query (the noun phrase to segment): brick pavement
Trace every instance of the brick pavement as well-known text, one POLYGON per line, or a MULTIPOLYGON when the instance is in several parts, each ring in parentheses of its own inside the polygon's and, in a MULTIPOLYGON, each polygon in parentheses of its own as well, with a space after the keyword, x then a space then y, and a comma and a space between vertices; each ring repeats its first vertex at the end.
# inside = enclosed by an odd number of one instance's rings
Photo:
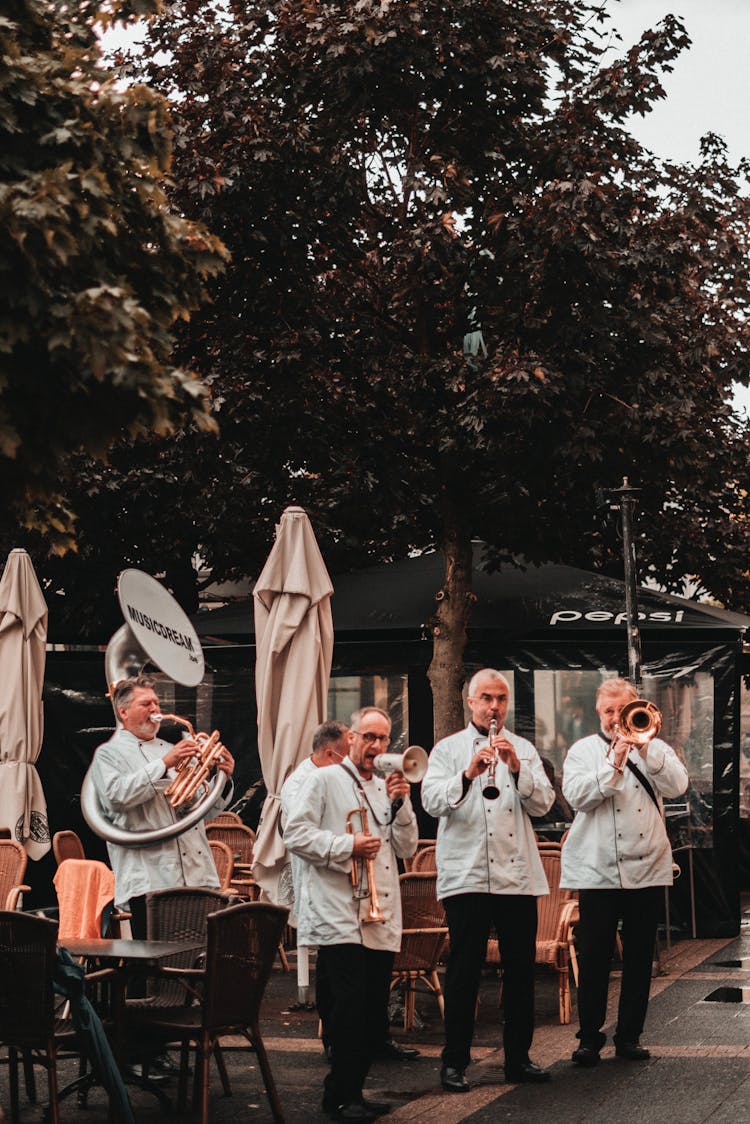
MULTIPOLYGON (((662 961, 662 973, 654 978, 648 1023, 642 1041, 653 1051, 650 1062, 630 1063, 614 1059, 612 1046, 604 1049, 600 1066, 588 1071, 571 1066, 569 1056, 575 1045, 575 1004, 571 1026, 557 1023, 557 988, 552 973, 540 975, 537 998, 537 1028, 532 1056, 536 1062, 552 1068, 553 1083, 539 1087, 506 1085, 503 1077, 497 980, 491 970, 484 975, 470 1078, 474 1087, 467 1095, 444 1094, 439 1085, 442 1026, 433 997, 420 997, 417 1008, 425 1025, 405 1036, 394 1026, 394 1036, 420 1048, 422 1056, 411 1063, 375 1063, 365 1092, 392 1102, 391 1124, 485 1124, 501 1121, 550 1121, 559 1124, 656 1124, 673 1117, 690 1124, 727 1124, 750 1119, 750 1004, 707 1002, 706 995, 720 987, 750 988, 750 969, 718 966, 717 961, 750 958, 750 915, 746 916, 740 937, 732 941, 689 940, 676 943, 662 961)), ((317 1016, 311 1011, 293 1009, 297 980, 276 966, 270 982, 263 1011, 263 1030, 288 1124, 319 1124, 328 1119, 320 1111, 320 1089, 327 1068, 317 1036, 317 1016)), ((254 1057, 231 1040, 225 1052, 235 1095, 225 1099, 216 1073, 212 1075, 211 1124, 267 1124, 272 1119, 254 1057)), ((89 1124, 105 1124, 107 1113, 105 1096, 96 1090, 84 1114, 71 1099, 62 1103, 62 1123, 84 1120, 89 1124)), ((137 1124, 149 1124, 163 1117, 157 1102, 144 1092, 134 1091, 132 1097, 137 1124)), ((40 1108, 28 1104, 22 1096, 21 1124, 40 1120, 40 1108)), ((620 983, 614 976, 608 1016, 614 1018, 620 983)), ((7 1070, 0 1073, 0 1105, 7 1107, 7 1070)), ((63 1081, 75 1074, 71 1063, 62 1063, 63 1081)), ((40 1095, 45 1086, 42 1071, 38 1073, 40 1095)))

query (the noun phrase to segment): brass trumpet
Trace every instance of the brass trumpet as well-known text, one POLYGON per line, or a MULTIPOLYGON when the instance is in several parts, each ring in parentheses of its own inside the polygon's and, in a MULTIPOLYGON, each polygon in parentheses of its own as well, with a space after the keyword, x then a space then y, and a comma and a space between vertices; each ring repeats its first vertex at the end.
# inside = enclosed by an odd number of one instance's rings
MULTIPOLYGON (((626 743, 630 746, 643 747, 660 733, 662 722, 662 716, 658 707, 653 703, 647 700, 638 698, 628 703, 621 710, 618 722, 615 728, 615 736, 612 742, 613 747, 618 739, 626 743)), ((624 764, 617 766, 612 758, 609 763, 621 774, 624 770, 624 764)))
POLYGON ((174 714, 154 714, 151 719, 157 724, 165 720, 171 720, 185 727, 189 736, 196 744, 196 752, 194 756, 183 761, 175 768, 176 776, 163 793, 172 807, 176 809, 192 801, 198 790, 204 783, 215 764, 221 760, 222 750, 219 731, 215 730, 210 734, 195 731, 189 720, 174 714))
MULTIPOLYGON (((351 878, 354 899, 359 900, 369 896, 370 901, 368 913, 363 919, 363 923, 383 922, 385 919, 380 908, 375 877, 374 860, 367 858, 358 859, 352 855, 351 878)), ((360 816, 361 830, 364 834, 369 835, 369 822, 366 809, 364 805, 348 811, 346 819, 346 829, 347 833, 354 835, 355 831, 352 821, 353 816, 360 816)))

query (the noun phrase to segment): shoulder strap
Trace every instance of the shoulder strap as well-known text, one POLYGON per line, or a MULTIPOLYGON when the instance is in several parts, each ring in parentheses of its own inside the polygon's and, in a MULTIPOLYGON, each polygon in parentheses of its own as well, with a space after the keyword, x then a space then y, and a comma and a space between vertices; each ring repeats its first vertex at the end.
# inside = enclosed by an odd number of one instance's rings
POLYGON ((653 788, 648 780, 635 763, 634 764, 629 757, 626 761, 626 765, 642 784, 645 790, 656 806, 661 812, 658 800, 653 788))

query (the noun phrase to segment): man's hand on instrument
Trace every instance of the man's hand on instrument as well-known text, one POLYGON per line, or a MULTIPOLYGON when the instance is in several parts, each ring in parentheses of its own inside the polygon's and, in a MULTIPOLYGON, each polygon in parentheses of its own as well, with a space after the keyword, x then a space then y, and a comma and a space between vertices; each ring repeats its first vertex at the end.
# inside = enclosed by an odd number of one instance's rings
POLYGON ((366 834, 360 832, 354 834, 354 843, 352 853, 353 857, 369 859, 375 858, 381 846, 381 840, 379 837, 366 834))
POLYGON ((610 747, 610 762, 617 772, 623 772, 628 757, 632 746, 631 744, 617 734, 616 733, 610 747))
POLYGON ((225 773, 229 778, 233 774, 235 766, 234 758, 223 743, 219 743, 220 752, 216 759, 217 768, 225 773))
POLYGON ((164 763, 165 770, 174 769, 183 761, 188 760, 196 755, 198 751, 198 745, 193 739, 186 738, 171 747, 162 759, 164 763))
POLYGON ((488 746, 484 746, 477 751, 472 758, 470 763, 465 771, 465 775, 468 780, 472 780, 484 773, 495 758, 495 752, 488 746))
POLYGON ((410 786, 403 773, 397 772, 393 772, 386 775, 386 791, 389 799, 393 801, 406 798, 410 795, 410 786))
POLYGON ((504 762, 512 773, 518 773, 520 769, 520 762, 515 751, 513 744, 507 739, 498 735, 492 740, 492 748, 497 751, 500 760, 504 762))

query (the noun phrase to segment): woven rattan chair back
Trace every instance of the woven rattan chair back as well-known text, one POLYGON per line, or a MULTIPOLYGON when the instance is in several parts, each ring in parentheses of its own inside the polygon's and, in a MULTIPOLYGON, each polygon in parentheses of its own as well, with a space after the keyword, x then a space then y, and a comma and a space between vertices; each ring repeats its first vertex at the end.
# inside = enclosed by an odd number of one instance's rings
POLYGON ((428 872, 434 872, 437 870, 436 857, 436 849, 434 845, 417 851, 412 861, 411 868, 411 873, 428 872))
POLYGON ((228 892, 230 889, 234 865, 234 859, 231 851, 228 845, 217 839, 209 839, 209 844, 216 868, 222 892, 228 892))
POLYGON ((226 844, 230 849, 236 866, 239 864, 248 868, 252 866, 255 834, 251 829, 242 824, 226 824, 206 823, 206 834, 209 841, 217 840, 226 844))
POLYGON ((30 890, 28 886, 22 885, 27 865, 27 854, 22 845, 13 839, 0 839, 0 908, 13 910, 19 907, 21 892, 30 890))
POLYGON ((210 824, 215 826, 230 825, 239 825, 244 826, 241 816, 237 813, 225 810, 219 813, 214 817, 206 821, 206 827, 210 824))
POLYGON ((64 830, 54 833, 52 840, 52 847, 55 860, 58 866, 67 859, 85 859, 86 857, 82 843, 78 835, 73 830, 64 830))
MULTIPOLYGON (((17 1119, 19 1110, 18 1077, 18 1052, 24 1053, 24 1070, 33 1049, 35 1058, 48 1068, 49 1118, 55 1124, 59 1124, 59 1105, 55 1039, 56 1021, 53 976, 56 963, 57 924, 50 920, 14 910, 0 912, 0 1040, 8 1049, 10 1085, 10 1119, 17 1119)), ((27 1072, 27 1090, 31 1096, 35 1084, 27 1072)))
POLYGON ((416 984, 420 981, 436 996, 441 1014, 443 1013, 443 998, 437 968, 443 958, 448 932, 444 909, 436 894, 436 871, 418 871, 400 875, 400 881, 403 925, 401 947, 395 956, 391 987, 401 986, 404 993, 404 1030, 411 1030, 414 1022, 416 984))
POLYGON ((262 903, 254 902, 231 907, 208 918, 208 943, 206 961, 206 988, 203 1017, 204 1026, 238 1025, 257 1026, 261 1002, 288 916, 288 910, 262 903))
MULTIPOLYGON (((231 899, 219 890, 178 887, 173 889, 151 892, 146 896, 147 938, 153 940, 195 941, 196 949, 163 958, 160 963, 165 967, 176 968, 193 968, 201 957, 207 942, 207 915, 226 908, 231 899)), ((148 1001, 162 1006, 175 1005, 180 1006, 185 1004, 185 989, 178 983, 156 978, 148 980, 148 1001)))

